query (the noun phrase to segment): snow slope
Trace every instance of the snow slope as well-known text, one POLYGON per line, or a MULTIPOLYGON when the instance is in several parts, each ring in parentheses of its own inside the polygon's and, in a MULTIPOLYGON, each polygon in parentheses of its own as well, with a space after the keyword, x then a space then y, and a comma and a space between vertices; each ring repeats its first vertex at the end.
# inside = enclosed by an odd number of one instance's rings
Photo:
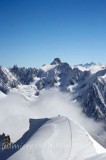
POLYGON ((5 67, 1 67, 1 69, 5 75, 8 75, 8 79, 10 82, 14 80, 17 80, 15 76, 11 73, 9 69, 5 67))
POLYGON ((36 97, 37 89, 35 85, 18 85, 18 88, 15 88, 11 90, 13 93, 19 93, 27 99, 25 100, 33 101, 36 97))
POLYGON ((89 71, 93 74, 97 72, 106 68, 106 65, 96 64, 92 64, 87 66, 85 65, 74 65, 73 68, 77 68, 82 71, 89 71))
POLYGON ((2 92, 0 90, 0 99, 4 98, 5 97, 7 96, 2 92))
MULTIPOLYGON (((7 159, 10 160, 36 160, 60 160, 58 159, 65 160, 83 160, 96 155, 99 153, 101 153, 105 152, 105 149, 95 142, 85 130, 75 122, 65 117, 57 116, 59 117, 52 118, 49 120, 38 129, 38 131, 33 134, 33 135, 24 146, 23 148, 22 148, 12 156, 9 158, 7 159)), ((30 133, 34 128, 34 124, 32 128, 31 126, 30 133)), ((35 122, 36 124, 36 119, 35 122)))
POLYGON ((56 65, 46 64, 47 65, 43 65, 40 69, 44 71, 45 72, 46 72, 56 67, 56 65))
POLYGON ((96 156, 92 157, 86 160, 106 160, 106 153, 102 154, 100 154, 96 156))

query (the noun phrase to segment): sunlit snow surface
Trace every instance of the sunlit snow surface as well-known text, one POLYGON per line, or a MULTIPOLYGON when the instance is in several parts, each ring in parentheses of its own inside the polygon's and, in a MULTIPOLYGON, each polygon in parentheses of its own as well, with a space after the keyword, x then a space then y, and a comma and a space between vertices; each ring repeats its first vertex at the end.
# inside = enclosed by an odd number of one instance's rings
MULTIPOLYGON (((94 135, 99 132, 103 132, 100 124, 95 122, 92 120, 87 118, 82 112, 80 107, 70 101, 69 96, 54 90, 52 91, 46 91, 39 96, 39 98, 33 101, 26 99, 26 91, 21 94, 15 91, 6 96, 1 96, 0 105, 0 130, 11 136, 13 143, 17 140, 28 130, 29 126, 29 118, 42 118, 58 116, 59 114, 68 117, 68 119, 63 117, 53 118, 44 125, 35 133, 24 147, 8 159, 11 160, 35 160, 33 159, 40 160, 69 160, 82 160, 87 159, 93 156, 94 159, 96 154, 104 153, 104 149, 90 137, 88 133, 78 124, 80 124, 85 128, 86 128, 88 132, 94 135), (72 119, 71 122, 69 119, 72 119)), ((106 155, 101 155, 95 159, 100 158, 106 155)), ((100 139, 106 137, 101 134, 100 139)), ((26 86, 25 88, 21 88, 22 91, 26 90, 26 86)), ((28 93, 30 93, 29 90, 28 88, 28 93)), ((104 160, 103 158, 99 160, 104 160)))
MULTIPOLYGON (((28 128, 28 124, 29 118, 40 119, 38 118, 43 118, 48 117, 46 118, 54 117, 58 115, 62 115, 67 117, 77 122, 83 126, 93 137, 96 137, 96 140, 100 140, 97 142, 105 142, 106 137, 106 133, 103 129, 103 124, 98 122, 97 124, 94 120, 88 118, 82 113, 82 109, 78 103, 72 102, 70 95, 64 94, 60 92, 57 90, 51 90, 45 91, 40 94, 38 98, 36 96, 34 100, 34 97, 25 98, 29 96, 23 87, 21 94, 19 90, 10 93, 6 96, 1 98, 0 101, 0 127, 1 133, 4 132, 7 134, 11 135, 11 138, 13 142, 14 142, 19 139, 22 135, 28 128)), ((28 94, 29 92, 31 96, 32 89, 31 89, 30 93, 28 88, 28 94)))
POLYGON ((106 65, 96 64, 94 65, 92 65, 88 67, 83 66, 79 65, 75 66, 72 66, 72 68, 76 67, 80 69, 82 71, 89 71, 93 74, 97 72, 106 68, 106 65))
POLYGON ((55 65, 53 65, 47 64, 43 66, 39 69, 41 69, 46 72, 49 70, 54 68, 55 67, 57 66, 55 65))
POLYGON ((0 90, 0 99, 5 98, 7 96, 2 92, 0 90))
POLYGON ((24 147, 8 159, 9 160, 35 160, 33 159, 40 160, 60 160, 58 159, 65 160, 83 160, 92 156, 95 156, 98 152, 100 153, 104 152, 104 149, 92 139, 89 135, 83 128, 73 121, 66 118, 67 117, 62 117, 58 116, 57 118, 53 118, 47 122, 36 132, 35 133, 24 146, 24 147), (96 147, 97 145, 97 149, 96 147))
POLYGON ((86 160, 106 160, 106 153, 105 153, 103 154, 102 154, 92 157, 86 160))
POLYGON ((13 88, 12 91, 14 94, 19 93, 21 94, 19 95, 23 95, 21 96, 25 97, 25 99, 29 101, 33 101, 36 97, 35 93, 37 92, 37 89, 35 85, 18 85, 18 88, 13 88))

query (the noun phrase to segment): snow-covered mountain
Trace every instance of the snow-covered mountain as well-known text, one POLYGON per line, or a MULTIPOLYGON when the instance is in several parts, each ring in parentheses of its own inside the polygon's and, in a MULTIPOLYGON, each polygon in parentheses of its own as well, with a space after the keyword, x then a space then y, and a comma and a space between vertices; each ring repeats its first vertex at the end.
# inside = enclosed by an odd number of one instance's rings
MULTIPOLYGON (((31 77, 30 75, 28 69, 15 67, 20 71, 21 69, 24 73, 24 77, 22 77, 21 72, 12 72, 12 68, 8 69, 4 68, 9 72, 4 72, 7 79, 6 87, 8 87, 7 95, 0 90, 0 130, 2 135, 3 131, 6 135, 10 135, 12 144, 11 143, 10 148, 0 150, 0 159, 3 160, 22 160, 26 159, 49 160, 49 159, 54 160, 60 159, 65 160, 91 160, 89 159, 98 160, 103 160, 106 158, 105 149, 100 145, 106 146, 106 138, 105 123, 97 122, 90 118, 85 115, 92 117, 98 120, 105 120, 105 117, 101 118, 105 113, 105 102, 103 101, 105 98, 105 83, 106 81, 105 70, 101 70, 93 75, 90 71, 81 72, 78 68, 71 68, 69 64, 64 63, 57 59, 55 59, 51 64, 45 65, 38 69, 31 70, 31 77), (11 81, 15 80, 16 86, 10 86, 11 81), (26 79, 25 75, 29 76, 28 84, 26 83, 26 79), (91 110, 94 106, 94 111, 98 109, 96 113, 91 110), (30 123, 30 128, 28 125, 28 121, 30 117, 30 123), (98 108, 95 108, 95 104, 98 104, 98 108), (77 103, 77 102, 81 102, 81 106, 77 103), (98 87, 94 88, 93 89, 93 85, 98 87), (85 111, 86 115, 83 113, 85 111), (95 92, 98 91, 98 94, 95 92), (97 144, 100 143, 101 145, 97 144)), ((2 77, 2 81, 4 80, 2 77)))
POLYGON ((9 69, 5 67, 1 67, 0 65, 0 91, 2 91, 4 93, 10 92, 8 91, 12 88, 13 88, 17 87, 19 83, 17 80, 17 78, 11 73, 10 69, 9 69))
POLYGON ((95 73, 100 70, 102 70, 106 68, 106 65, 98 64, 96 64, 92 62, 91 63, 81 64, 71 66, 74 68, 78 68, 82 71, 90 71, 91 73, 95 73))
POLYGON ((82 64, 74 65, 74 67, 83 67, 88 68, 92 66, 93 66, 97 65, 93 62, 89 63, 82 64))
POLYGON ((58 88, 62 91, 65 92, 69 92, 73 97, 73 99, 80 102, 84 112, 85 112, 87 116, 92 117, 97 120, 105 120, 106 118, 106 67, 102 65, 97 65, 93 63, 71 67, 68 63, 64 62, 60 62, 62 61, 58 58, 55 58, 53 62, 49 64, 44 65, 40 68, 39 69, 33 68, 22 68, 15 66, 11 68, 0 67, 0 91, 6 94, 10 91, 12 90, 19 91, 23 96, 24 94, 26 98, 31 99, 39 95, 41 91, 45 89, 49 89, 53 87, 58 88), (84 67, 83 71, 80 67, 84 67))
POLYGON ((16 143, 12 144, 11 148, 3 151, 0 155, 2 159, 3 160, 7 160, 5 159, 12 160, 30 160, 28 159, 34 160, 32 159, 41 160, 55 160, 59 159, 64 160, 85 160, 103 153, 106 152, 104 148, 97 143, 81 126, 72 120, 71 120, 66 117, 60 116, 48 119, 30 119, 30 125, 29 130, 25 132, 25 133, 16 143), (15 148, 12 147, 15 146, 15 148))

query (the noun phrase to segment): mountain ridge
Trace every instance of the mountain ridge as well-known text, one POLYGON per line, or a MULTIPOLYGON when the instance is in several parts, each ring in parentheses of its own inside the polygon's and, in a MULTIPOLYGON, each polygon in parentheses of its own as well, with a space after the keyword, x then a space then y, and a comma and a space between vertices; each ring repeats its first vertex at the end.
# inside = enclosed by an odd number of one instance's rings
MULTIPOLYGON (((102 67, 95 71, 93 74, 91 70, 85 70, 83 71, 76 67, 71 67, 68 63, 64 62, 62 62, 59 58, 55 58, 52 63, 45 65, 38 69, 36 68, 29 68, 14 66, 12 68, 8 68, 0 66, 0 91, 4 93, 4 94, 8 94, 9 91, 20 88, 20 86, 26 86, 29 90, 30 93, 30 87, 34 89, 31 92, 33 91, 33 95, 38 96, 43 89, 49 89, 53 87, 57 88, 62 91, 70 93, 73 97, 73 99, 81 103, 81 105, 83 108, 83 112, 89 117, 91 117, 99 121, 104 121, 106 118, 106 86, 106 77, 105 79, 106 72, 106 68, 102 67)), ((91 65, 96 66, 92 61, 91 65)))

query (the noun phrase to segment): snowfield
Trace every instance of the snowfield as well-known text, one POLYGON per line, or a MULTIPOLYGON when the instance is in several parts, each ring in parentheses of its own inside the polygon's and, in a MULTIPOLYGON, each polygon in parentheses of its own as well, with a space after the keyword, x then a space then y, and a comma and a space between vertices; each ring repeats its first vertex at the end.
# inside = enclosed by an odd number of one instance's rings
POLYGON ((95 156, 88 159, 86 160, 106 160, 106 154, 102 154, 95 156))
POLYGON ((15 95, 15 93, 19 93, 27 99, 25 100, 32 101, 36 98, 35 92, 36 94, 37 91, 36 86, 34 85, 19 85, 18 88, 16 88, 12 89, 12 91, 15 95))
MULTIPOLYGON (((73 121, 65 117, 57 116, 59 117, 52 118, 39 128, 38 131, 33 134, 33 135, 24 146, 23 148, 22 148, 16 153, 7 160, 35 160, 33 159, 40 160, 59 160, 57 159, 66 160, 84 160, 90 157, 97 155, 98 153, 102 153, 106 150, 102 147, 96 142, 90 136, 80 125, 73 121)), ((34 124, 32 128, 33 130, 34 126, 34 124)), ((36 124, 36 119, 35 122, 36 124)))
MULTIPOLYGON (((93 139, 94 138, 99 142, 106 140, 106 135, 102 124, 98 122, 98 123, 88 118, 83 114, 80 106, 70 98, 70 95, 62 93, 57 90, 53 89, 49 90, 43 90, 39 97, 35 97, 34 93, 36 89, 33 84, 28 86, 24 85, 20 85, 17 89, 14 89, 7 95, 0 93, 0 125, 1 135, 3 132, 7 134, 11 137, 13 143, 14 143, 21 139, 22 135, 24 137, 29 128, 28 137, 26 134, 26 141, 21 149, 16 152, 9 155, 8 160, 50 160, 60 160, 58 159, 65 160, 106 160, 105 149, 98 143, 93 139), (48 121, 40 126, 36 119, 40 118, 49 118, 48 121), (28 124, 29 118, 33 118, 35 124, 31 129, 28 124), (56 118, 50 118, 54 116, 56 118), (91 135, 94 137, 92 139, 91 135), (38 128, 35 126, 38 125, 38 128)), ((2 156, 0 153, 0 160, 5 160, 5 154, 2 156)), ((6 151, 8 156, 9 150, 6 151)))
POLYGON ((101 70, 106 69, 106 65, 98 64, 92 64, 90 65, 89 63, 87 67, 86 64, 84 65, 77 65, 75 66, 74 64, 73 68, 76 67, 80 69, 82 71, 89 71, 93 74, 101 70))
POLYGON ((5 98, 7 96, 2 92, 0 90, 0 99, 5 98))

